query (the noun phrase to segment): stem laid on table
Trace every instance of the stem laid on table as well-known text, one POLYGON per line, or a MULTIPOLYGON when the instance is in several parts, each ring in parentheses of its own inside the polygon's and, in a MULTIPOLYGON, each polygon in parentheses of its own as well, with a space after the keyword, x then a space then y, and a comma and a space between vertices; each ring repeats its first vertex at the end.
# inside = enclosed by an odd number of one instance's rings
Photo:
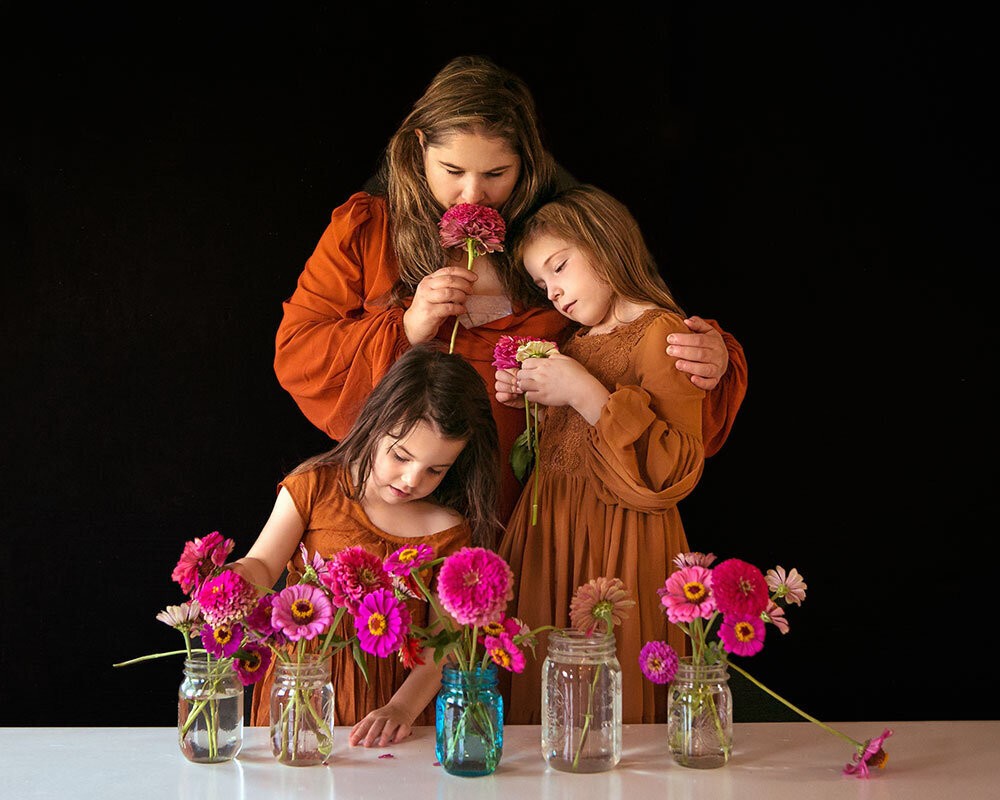
MULTIPOLYGON (((472 272, 472 268, 474 256, 474 250, 473 245, 475 241, 471 238, 466 238, 466 247, 468 254, 467 270, 472 272)), ((451 337, 449 349, 449 354, 453 353, 455 341, 459 323, 458 317, 456 317, 451 337)))

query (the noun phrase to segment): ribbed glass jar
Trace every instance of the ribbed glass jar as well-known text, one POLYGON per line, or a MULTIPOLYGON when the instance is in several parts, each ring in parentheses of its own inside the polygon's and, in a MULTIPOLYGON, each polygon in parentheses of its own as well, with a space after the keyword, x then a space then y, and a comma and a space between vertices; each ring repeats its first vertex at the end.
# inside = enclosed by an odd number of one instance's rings
POLYGON ((181 751, 188 760, 198 763, 213 763, 231 760, 240 752, 243 740, 243 687, 233 667, 233 659, 216 659, 207 654, 185 659, 183 677, 178 694, 178 740, 181 751))
POLYGON ((453 664, 445 664, 442 675, 442 685, 436 699, 436 754, 438 760, 448 773, 463 776, 478 776, 492 773, 500 761, 503 745, 503 701, 497 689, 497 672, 495 666, 477 667, 471 671, 463 671, 453 664))
POLYGON ((549 765, 561 771, 586 773, 610 770, 620 761, 622 745, 622 693, 621 670, 616 654, 614 635, 587 636, 577 631, 568 629, 550 632, 547 655, 542 668, 542 753, 549 765))
POLYGON ((326 763, 332 753, 333 739, 334 691, 330 680, 330 658, 320 660, 315 654, 303 654, 300 660, 285 661, 277 660, 275 667, 275 677, 270 696, 270 737, 273 754, 280 763, 291 766, 310 766, 326 763))
POLYGON ((693 666, 688 657, 680 660, 677 673, 668 688, 668 736, 671 755, 678 764, 694 768, 713 768, 725 765, 731 754, 733 738, 732 696, 728 683, 729 676, 724 664, 705 666, 693 666))

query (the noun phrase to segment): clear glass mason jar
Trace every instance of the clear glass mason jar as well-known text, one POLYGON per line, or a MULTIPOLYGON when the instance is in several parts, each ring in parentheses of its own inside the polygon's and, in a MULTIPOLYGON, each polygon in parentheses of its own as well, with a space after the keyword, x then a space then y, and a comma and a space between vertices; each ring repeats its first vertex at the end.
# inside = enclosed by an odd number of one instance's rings
POLYGON ((614 768, 621 759, 622 737, 622 693, 621 670, 616 654, 614 635, 587 636, 578 631, 567 629, 549 633, 547 655, 542 668, 542 753, 549 765, 561 771, 587 773, 605 771, 614 768))
POLYGON ((448 773, 464 776, 478 776, 492 773, 500 761, 503 745, 503 701, 497 689, 497 669, 491 665, 484 668, 477 666, 473 671, 461 670, 454 664, 445 664, 442 675, 442 685, 436 699, 436 754, 438 760, 448 773))
POLYGON ((682 658, 678 670, 668 689, 668 736, 671 755, 678 764, 694 768, 713 768, 725 765, 730 757, 733 739, 732 695, 728 683, 729 676, 725 664, 697 666, 691 664, 690 658, 682 658))
POLYGON ((183 677, 178 694, 178 740, 181 751, 188 760, 198 763, 213 763, 231 760, 240 752, 243 740, 243 687, 234 669, 232 659, 216 659, 207 654, 185 659, 183 677))
POLYGON ((326 763, 332 754, 333 738, 334 695, 330 677, 331 666, 329 657, 322 660, 315 654, 304 654, 299 661, 276 661, 273 686, 270 697, 270 735, 272 752, 280 763, 291 766, 308 766, 326 763))

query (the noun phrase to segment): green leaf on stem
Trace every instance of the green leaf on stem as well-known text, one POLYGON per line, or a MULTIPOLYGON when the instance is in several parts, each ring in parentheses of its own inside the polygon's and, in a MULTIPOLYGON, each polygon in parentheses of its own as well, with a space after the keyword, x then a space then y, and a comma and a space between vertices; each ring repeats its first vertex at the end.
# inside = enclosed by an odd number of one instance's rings
POLYGON ((518 480, 522 482, 527 474, 534 459, 534 454, 530 439, 530 432, 526 429, 515 441, 511 450, 510 461, 513 471, 518 480))

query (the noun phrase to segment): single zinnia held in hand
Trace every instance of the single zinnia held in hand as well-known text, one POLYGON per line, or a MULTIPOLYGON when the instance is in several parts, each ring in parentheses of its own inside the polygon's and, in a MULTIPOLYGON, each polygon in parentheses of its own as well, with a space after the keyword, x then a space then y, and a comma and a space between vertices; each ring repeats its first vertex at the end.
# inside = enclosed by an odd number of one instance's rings
POLYGON ((513 598, 513 574, 508 564, 498 555, 486 549, 465 547, 444 560, 438 573, 437 590, 442 606, 459 624, 481 627, 499 618, 503 613, 509 600, 513 598))
POLYGON ((604 623, 603 634, 610 634, 614 625, 618 625, 629 616, 624 611, 635 605, 621 579, 601 576, 577 588, 572 598, 570 608, 570 620, 573 627, 588 636, 592 635, 600 623, 604 623))
POLYGON ((439 222, 440 240, 444 248, 464 247, 468 246, 473 247, 479 255, 496 252, 502 252, 506 230, 503 218, 495 209, 475 204, 462 203, 452 207, 446 211, 439 222))

